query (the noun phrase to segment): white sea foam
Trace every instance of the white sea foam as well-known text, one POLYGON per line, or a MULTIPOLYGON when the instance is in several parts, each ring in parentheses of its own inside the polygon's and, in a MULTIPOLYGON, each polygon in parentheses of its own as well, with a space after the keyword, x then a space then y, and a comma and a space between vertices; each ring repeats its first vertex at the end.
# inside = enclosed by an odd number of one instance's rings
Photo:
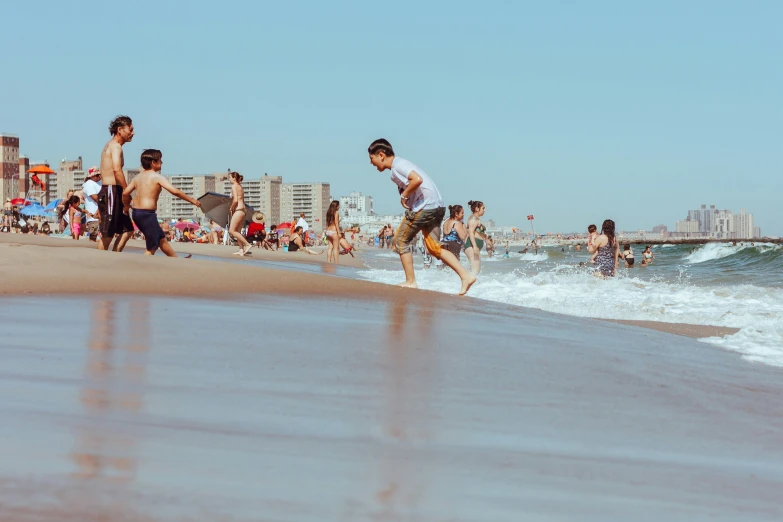
MULTIPOLYGON (((689 284, 687 279, 681 278, 674 282, 647 281, 621 274, 609 281, 593 277, 590 269, 584 270, 564 265, 535 274, 527 274, 518 269, 511 273, 490 275, 482 273, 470 292, 471 296, 509 304, 538 308, 543 310, 576 316, 612 319, 642 320, 733 327, 742 329, 737 334, 720 339, 712 338, 703 340, 740 353, 748 360, 783 367, 783 290, 778 288, 764 288, 751 285, 727 285, 715 287, 702 287, 689 284)), ((419 288, 454 293, 458 287, 458 281, 451 271, 432 270, 420 271, 416 272, 419 288)), ((379 282, 392 284, 400 281, 400 270, 366 270, 359 273, 360 277, 379 282)))
POLYGON ((781 246, 768 243, 754 244, 753 246, 747 243, 735 245, 728 243, 707 243, 684 257, 687 262, 691 264, 695 264, 723 258, 730 256, 745 250, 755 250, 761 253, 773 250, 780 250, 781 246))

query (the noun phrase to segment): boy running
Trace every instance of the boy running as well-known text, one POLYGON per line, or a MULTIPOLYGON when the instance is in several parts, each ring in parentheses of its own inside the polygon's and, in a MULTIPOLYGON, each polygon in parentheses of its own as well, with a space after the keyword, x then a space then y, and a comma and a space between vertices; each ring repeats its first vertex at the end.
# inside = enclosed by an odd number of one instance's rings
MULTIPOLYGON (((129 208, 134 190, 137 191, 137 203, 134 207, 132 217, 139 230, 144 234, 146 242, 146 255, 154 255, 159 247, 168 257, 177 257, 176 253, 167 241, 166 236, 158 222, 156 211, 158 198, 163 187, 173 195, 191 203, 197 207, 201 207, 200 202, 174 187, 167 178, 160 174, 162 166, 162 152, 153 148, 142 151, 141 158, 141 164, 144 170, 133 179, 122 192, 122 200, 124 208, 129 208)), ((191 257, 190 253, 185 257, 191 257)))
POLYGON ((409 161, 395 156, 392 146, 386 139, 377 139, 368 148, 371 163, 380 172, 390 169, 392 181, 398 186, 401 204, 406 211, 403 219, 392 240, 393 248, 400 256, 406 278, 399 286, 413 288, 417 288, 415 277, 411 247, 418 233, 422 231, 426 248, 429 253, 442 261, 458 274, 462 283, 459 295, 464 295, 475 282, 477 278, 468 272, 451 252, 440 247, 441 226, 446 210, 445 205, 435 184, 423 170, 409 161))

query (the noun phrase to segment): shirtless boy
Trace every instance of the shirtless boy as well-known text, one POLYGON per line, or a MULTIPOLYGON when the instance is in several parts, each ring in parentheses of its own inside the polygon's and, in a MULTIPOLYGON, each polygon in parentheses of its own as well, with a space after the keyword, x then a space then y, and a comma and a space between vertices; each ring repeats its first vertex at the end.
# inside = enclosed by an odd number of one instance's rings
POLYGON ((200 208, 200 202, 192 197, 175 188, 166 177, 160 174, 162 166, 162 152, 153 148, 142 151, 141 158, 141 165, 144 170, 133 179, 122 192, 122 203, 125 208, 129 208, 133 192, 137 191, 137 201, 133 211, 133 218, 140 231, 144 234, 146 242, 146 255, 154 255, 159 247, 168 257, 177 257, 176 253, 167 241, 165 233, 158 222, 156 211, 159 197, 162 187, 173 195, 188 202, 200 208))
POLYGON ((108 250, 115 235, 120 235, 114 245, 113 250, 121 252, 132 235, 134 229, 129 213, 130 206, 125 207, 122 202, 122 194, 127 184, 123 171, 124 164, 123 145, 132 141, 134 134, 134 130, 131 118, 127 116, 118 116, 110 123, 109 130, 112 137, 102 150, 100 161, 100 170, 102 186, 98 195, 98 208, 101 221, 100 226, 101 240, 98 244, 98 250, 108 250))

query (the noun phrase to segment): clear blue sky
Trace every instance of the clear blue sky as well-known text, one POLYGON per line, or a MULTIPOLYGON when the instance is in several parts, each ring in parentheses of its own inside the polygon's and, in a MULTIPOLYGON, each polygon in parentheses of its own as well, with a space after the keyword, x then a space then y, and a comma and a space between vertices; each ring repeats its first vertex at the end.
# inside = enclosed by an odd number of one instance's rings
POLYGON ((764 233, 783 235, 780 187, 783 136, 783 1, 756 1, 560 2, 556 1, 410 2, 204 2, 80 2, 77 10, 67 2, 27 0, 4 7, 2 75, 0 79, 0 131, 19 134, 23 153, 35 160, 82 156, 88 165, 96 163, 113 115, 128 114, 135 120, 136 138, 126 149, 127 165, 136 166, 141 149, 155 147, 164 151, 164 173, 206 173, 233 168, 252 178, 267 172, 290 181, 329 181, 335 197, 356 189, 374 195, 377 211, 399 212, 395 186, 370 166, 365 149, 375 137, 388 137, 398 154, 416 163, 433 177, 449 204, 481 199, 496 222, 526 226, 525 214, 536 214, 538 231, 577 230, 611 216, 624 231, 673 223, 701 203, 752 211, 764 233))

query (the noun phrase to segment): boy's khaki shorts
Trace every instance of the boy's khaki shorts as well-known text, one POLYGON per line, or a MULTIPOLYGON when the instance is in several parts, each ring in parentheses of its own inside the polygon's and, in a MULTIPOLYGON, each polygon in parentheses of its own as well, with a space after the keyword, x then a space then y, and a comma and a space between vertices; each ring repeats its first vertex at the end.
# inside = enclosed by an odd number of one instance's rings
POLYGON ((416 212, 410 211, 406 211, 403 219, 394 236, 393 243, 393 250, 399 254, 410 253, 417 234, 423 232, 425 245, 429 253, 439 259, 441 258, 441 247, 440 243, 441 231, 441 225, 446 213, 445 207, 439 207, 435 209, 427 209, 416 212))

